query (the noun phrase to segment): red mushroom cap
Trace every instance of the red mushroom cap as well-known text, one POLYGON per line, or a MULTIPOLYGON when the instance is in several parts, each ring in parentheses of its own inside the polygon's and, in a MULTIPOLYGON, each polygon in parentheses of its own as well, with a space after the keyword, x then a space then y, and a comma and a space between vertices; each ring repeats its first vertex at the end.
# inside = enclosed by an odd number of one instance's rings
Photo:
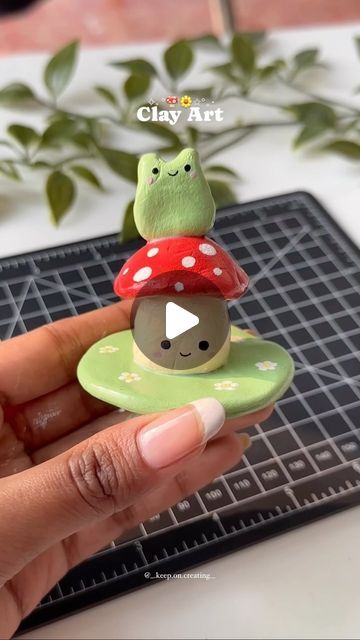
POLYGON ((190 236, 163 238, 150 241, 127 260, 121 269, 114 283, 114 290, 117 295, 124 298, 136 297, 143 287, 147 294, 160 295, 191 294, 214 295, 215 289, 227 300, 240 298, 247 290, 249 279, 247 275, 227 253, 217 243, 206 237, 190 236))

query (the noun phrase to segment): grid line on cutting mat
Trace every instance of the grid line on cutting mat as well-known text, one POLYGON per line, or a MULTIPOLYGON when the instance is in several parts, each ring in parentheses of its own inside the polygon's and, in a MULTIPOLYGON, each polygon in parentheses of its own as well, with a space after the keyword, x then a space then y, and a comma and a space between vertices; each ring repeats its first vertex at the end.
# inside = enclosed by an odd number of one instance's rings
MULTIPOLYGON (((285 397, 280 400, 268 421, 249 429, 253 444, 239 464, 205 488, 137 527, 124 538, 118 539, 67 576, 43 601, 24 626, 37 624, 146 582, 142 577, 145 568, 181 568, 260 539, 339 509, 360 503, 360 359, 360 272, 358 251, 313 198, 306 193, 295 193, 237 206, 219 213, 213 236, 250 274, 251 286, 245 297, 229 305, 232 322, 254 329, 265 338, 274 340, 290 351, 295 361, 295 378, 285 397)), ((0 261, 0 337, 7 338, 56 319, 111 304, 115 299, 112 289, 114 275, 139 244, 119 248, 114 237, 97 239, 0 261)))

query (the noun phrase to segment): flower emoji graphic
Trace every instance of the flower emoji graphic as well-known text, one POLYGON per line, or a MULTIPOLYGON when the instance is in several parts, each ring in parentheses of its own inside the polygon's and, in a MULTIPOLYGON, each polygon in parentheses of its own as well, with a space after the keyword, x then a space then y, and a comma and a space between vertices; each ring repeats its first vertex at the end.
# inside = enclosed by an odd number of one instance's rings
POLYGON ((136 373, 123 372, 119 375, 118 379, 128 384, 142 380, 141 379, 141 377, 136 373))
POLYGON ((257 362, 255 365, 259 371, 272 371, 276 369, 278 365, 278 363, 270 361, 263 361, 261 362, 257 362))
POLYGON ((119 348, 111 345, 106 345, 99 348, 99 353, 103 354, 112 353, 119 351, 119 348))
POLYGON ((219 382, 214 384, 214 388, 218 391, 233 391, 239 386, 238 383, 230 381, 231 380, 225 380, 221 382, 219 382))
POLYGON ((181 105, 185 108, 189 108, 190 107, 192 103, 192 98, 189 96, 186 95, 182 96, 180 101, 181 105))

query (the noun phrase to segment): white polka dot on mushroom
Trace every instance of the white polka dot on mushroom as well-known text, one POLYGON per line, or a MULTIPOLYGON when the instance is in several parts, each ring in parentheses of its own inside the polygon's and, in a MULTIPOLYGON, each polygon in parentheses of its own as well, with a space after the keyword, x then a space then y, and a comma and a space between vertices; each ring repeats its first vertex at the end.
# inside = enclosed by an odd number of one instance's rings
POLYGON ((152 269, 147 266, 140 269, 134 274, 133 279, 135 282, 139 282, 143 281, 147 279, 151 276, 152 272, 152 269))
POLYGON ((217 252, 215 248, 211 245, 207 243, 201 243, 199 246, 199 250, 204 254, 210 256, 216 255, 217 252))
POLYGON ((217 276, 221 276, 222 274, 222 269, 217 267, 213 269, 213 273, 217 276))
POLYGON ((184 290, 184 284, 181 282, 176 282, 174 286, 175 290, 178 292, 180 292, 184 290))
POLYGON ((122 274, 122 275, 126 275, 128 273, 129 269, 130 268, 125 268, 122 274))
POLYGON ((159 249, 158 247, 154 247, 150 249, 149 249, 147 253, 148 258, 149 257, 153 257, 155 256, 159 253, 159 249))
POLYGON ((194 257, 192 256, 185 256, 182 260, 181 262, 183 267, 190 268, 194 266, 196 261, 194 257))

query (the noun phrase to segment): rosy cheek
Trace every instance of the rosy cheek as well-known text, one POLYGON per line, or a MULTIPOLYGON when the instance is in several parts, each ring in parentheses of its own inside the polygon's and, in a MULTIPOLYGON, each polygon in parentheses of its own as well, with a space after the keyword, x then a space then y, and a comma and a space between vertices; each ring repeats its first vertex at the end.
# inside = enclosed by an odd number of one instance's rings
POLYGON ((162 355, 162 353, 160 352, 154 352, 153 355, 154 358, 161 359, 162 355))
POLYGON ((197 172, 195 171, 193 171, 190 173, 190 177, 193 179, 195 179, 197 176, 197 172))
POLYGON ((154 183, 155 179, 151 176, 150 175, 147 179, 147 184, 152 185, 154 183))

